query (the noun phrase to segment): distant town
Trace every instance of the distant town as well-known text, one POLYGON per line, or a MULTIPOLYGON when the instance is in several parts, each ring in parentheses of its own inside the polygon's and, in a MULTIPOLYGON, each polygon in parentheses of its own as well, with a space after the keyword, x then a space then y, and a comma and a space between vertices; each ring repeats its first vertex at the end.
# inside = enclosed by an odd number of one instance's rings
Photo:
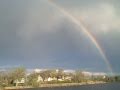
POLYGON ((54 84, 52 85, 67 84, 65 85, 70 84, 68 85, 77 84, 92 84, 99 83, 116 82, 120 82, 120 76, 116 75, 117 76, 110 76, 105 73, 101 72, 92 72, 77 70, 73 70, 57 69, 36 69, 28 70, 22 67, 16 67, 18 68, 14 68, 5 70, 0 70, 0 86, 1 88, 8 87, 12 87, 25 86, 38 87, 48 85, 54 84))

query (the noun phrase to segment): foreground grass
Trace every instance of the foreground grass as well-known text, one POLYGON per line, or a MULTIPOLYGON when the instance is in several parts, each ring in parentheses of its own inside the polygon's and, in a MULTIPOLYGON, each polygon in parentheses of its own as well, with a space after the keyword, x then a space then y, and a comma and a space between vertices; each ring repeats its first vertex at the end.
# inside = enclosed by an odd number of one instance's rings
POLYGON ((102 82, 98 81, 100 82, 89 82, 75 83, 65 83, 51 84, 40 84, 40 85, 36 87, 30 86, 17 86, 7 87, 3 88, 6 90, 10 90, 11 88, 11 90, 15 89, 19 89, 32 88, 37 88, 48 87, 52 88, 53 87, 63 87, 76 86, 82 85, 95 84, 99 84, 104 83, 106 82, 102 82))

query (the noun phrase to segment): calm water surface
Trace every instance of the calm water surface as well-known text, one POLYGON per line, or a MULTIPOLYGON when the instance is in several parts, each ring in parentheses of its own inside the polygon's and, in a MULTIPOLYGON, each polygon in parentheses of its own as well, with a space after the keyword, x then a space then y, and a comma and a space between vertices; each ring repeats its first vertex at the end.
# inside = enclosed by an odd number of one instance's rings
POLYGON ((112 83, 108 84, 103 84, 95 85, 91 85, 77 86, 65 87, 61 87, 47 88, 41 88, 27 89, 24 90, 120 90, 120 83, 112 83))

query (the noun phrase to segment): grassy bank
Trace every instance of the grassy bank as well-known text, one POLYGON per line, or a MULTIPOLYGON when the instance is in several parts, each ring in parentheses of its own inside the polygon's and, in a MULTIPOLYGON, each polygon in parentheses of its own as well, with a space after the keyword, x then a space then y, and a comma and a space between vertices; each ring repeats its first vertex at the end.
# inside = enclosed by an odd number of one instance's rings
MULTIPOLYGON (((67 83, 53 84, 40 84, 39 87, 36 88, 48 87, 52 88, 53 87, 64 87, 75 86, 84 85, 93 84, 97 84, 106 83, 104 82, 86 82, 88 83, 82 82, 84 83, 67 83)), ((19 86, 15 87, 16 86, 12 87, 6 87, 3 89, 8 90, 21 89, 27 89, 31 88, 35 88, 37 87, 27 86, 19 86)))

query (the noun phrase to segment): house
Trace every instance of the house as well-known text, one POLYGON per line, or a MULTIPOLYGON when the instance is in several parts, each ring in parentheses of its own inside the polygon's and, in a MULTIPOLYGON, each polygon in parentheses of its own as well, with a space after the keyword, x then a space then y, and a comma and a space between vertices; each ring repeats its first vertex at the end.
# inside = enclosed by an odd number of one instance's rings
POLYGON ((64 81, 65 77, 61 75, 59 75, 58 77, 57 75, 57 80, 60 81, 64 81))
POLYGON ((20 81, 17 79, 13 82, 15 85, 16 86, 23 86, 25 83, 25 79, 23 77, 20 81))
POLYGON ((58 81, 65 81, 61 78, 59 78, 58 81))
POLYGON ((71 81, 72 79, 72 77, 70 76, 66 76, 64 79, 64 80, 71 81))
POLYGON ((50 77, 49 76, 48 81, 52 81, 54 80, 50 77))
POLYGON ((37 81, 38 82, 43 82, 43 78, 39 75, 37 81))
POLYGON ((47 82, 52 81, 57 81, 57 78, 55 77, 51 78, 53 77, 49 77, 44 80, 45 81, 49 81, 47 82))
POLYGON ((21 83, 25 84, 23 83, 25 83, 25 79, 23 77, 20 82, 21 83))

